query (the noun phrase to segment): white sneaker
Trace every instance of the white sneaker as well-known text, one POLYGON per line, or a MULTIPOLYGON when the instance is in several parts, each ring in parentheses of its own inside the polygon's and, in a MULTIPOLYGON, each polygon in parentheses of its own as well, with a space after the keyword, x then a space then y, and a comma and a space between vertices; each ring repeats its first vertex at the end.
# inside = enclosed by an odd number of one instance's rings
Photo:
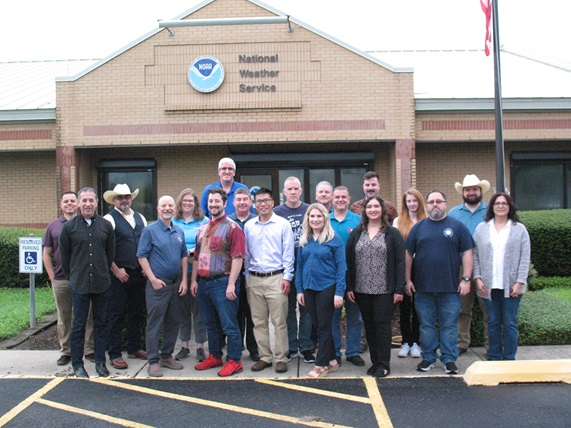
POLYGON ((406 358, 410 352, 411 350, 411 348, 409 344, 408 343, 404 343, 401 347, 400 352, 399 350, 398 357, 401 358, 406 358))
POLYGON ((420 358, 422 352, 420 347, 417 343, 413 343, 413 345, 410 352, 411 357, 416 358, 420 358))

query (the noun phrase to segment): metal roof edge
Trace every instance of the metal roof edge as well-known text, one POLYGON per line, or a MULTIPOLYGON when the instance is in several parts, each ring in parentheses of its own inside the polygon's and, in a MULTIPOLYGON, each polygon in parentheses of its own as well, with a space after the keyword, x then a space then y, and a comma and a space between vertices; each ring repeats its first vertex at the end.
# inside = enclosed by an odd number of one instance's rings
MULTIPOLYGON (((469 98, 445 99, 423 99, 415 98, 415 112, 434 112, 473 111, 487 112, 494 111, 494 99, 490 98, 475 99, 469 98)), ((502 101, 502 107, 503 111, 554 111, 571 110, 571 98, 504 98, 502 101)))
POLYGON ((321 37, 330 41, 350 51, 395 73, 411 73, 415 70, 411 67, 396 67, 384 62, 377 58, 332 36, 320 30, 281 11, 258 0, 247 0, 250 2, 275 14, 283 16, 288 16, 291 22, 296 24, 316 34, 321 37))
POLYGON ((51 108, 49 109, 33 109, 11 110, 0 110, 0 123, 11 123, 26 122, 30 123, 33 122, 37 123, 42 122, 56 122, 56 108, 51 108))
MULTIPOLYGON (((77 80, 106 63, 119 56, 130 49, 158 33, 161 31, 167 31, 169 30, 157 27, 157 28, 140 37, 118 50, 87 68, 74 76, 62 76, 54 78, 56 82, 71 82, 77 80)), ((175 17, 174 20, 179 20, 193 13, 216 0, 205 0, 175 17)))

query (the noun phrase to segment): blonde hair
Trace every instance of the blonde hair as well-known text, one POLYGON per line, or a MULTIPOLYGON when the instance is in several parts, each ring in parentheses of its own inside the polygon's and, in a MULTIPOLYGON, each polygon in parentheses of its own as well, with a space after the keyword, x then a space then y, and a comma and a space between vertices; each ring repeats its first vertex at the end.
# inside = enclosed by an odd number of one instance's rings
POLYGON ((324 226, 319 236, 318 241, 320 245, 333 239, 335 233, 331 226, 329 214, 327 210, 322 204, 318 203, 314 203, 309 206, 306 212, 304 217, 302 229, 302 233, 300 239, 300 247, 305 246, 308 242, 313 233, 313 229, 311 227, 309 223, 309 216, 311 211, 315 209, 320 211, 324 218, 324 226))
POLYGON ((402 198, 401 213, 397 219, 398 221, 397 228, 401 234, 405 241, 411 229, 415 224, 411 218, 408 208, 406 204, 406 199, 408 195, 412 196, 417 199, 418 203, 418 207, 417 216, 416 220, 417 222, 427 217, 426 206, 422 194, 417 190, 413 188, 409 188, 404 194, 402 198))

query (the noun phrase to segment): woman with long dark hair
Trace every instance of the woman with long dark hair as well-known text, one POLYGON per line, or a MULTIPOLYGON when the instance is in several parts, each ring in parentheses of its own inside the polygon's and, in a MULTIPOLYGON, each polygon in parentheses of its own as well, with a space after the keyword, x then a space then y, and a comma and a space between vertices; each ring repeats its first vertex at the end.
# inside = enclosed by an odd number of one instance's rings
POLYGON ((517 318, 519 305, 526 286, 530 261, 530 239, 526 228, 519 220, 516 206, 511 196, 503 192, 497 192, 491 197, 484 221, 476 229, 474 236, 476 244, 474 251, 474 278, 479 296, 483 298, 488 315, 488 329, 489 341, 488 360, 515 360, 518 344, 518 323, 517 318))
POLYGON ((304 217, 299 249, 296 258, 297 262, 295 282, 298 303, 308 309, 317 332, 318 350, 314 368, 306 377, 317 378, 338 370, 339 364, 336 359, 335 348, 332 330, 332 322, 334 309, 339 308, 343 305, 346 286, 345 278, 346 274, 346 266, 343 240, 332 229, 328 211, 321 203, 316 203, 309 206, 304 217))
POLYGON ((366 199, 360 225, 350 233, 346 248, 347 268, 347 297, 358 304, 363 318, 372 364, 366 373, 376 377, 384 377, 390 374, 390 362, 392 337, 391 322, 395 305, 402 300, 405 282, 405 247, 403 238, 397 229, 389 225, 384 202, 378 195, 366 199))
MULTIPOLYGON (((402 345, 397 357, 404 358, 410 354, 413 358, 421 358, 419 320, 414 305, 414 296, 409 296, 405 294, 400 304, 400 324, 402 339, 402 345)), ((426 208, 422 194, 414 188, 409 188, 402 197, 401 210, 400 215, 393 222, 393 227, 397 228, 405 241, 412 227, 419 221, 427 217, 427 213, 426 208)))

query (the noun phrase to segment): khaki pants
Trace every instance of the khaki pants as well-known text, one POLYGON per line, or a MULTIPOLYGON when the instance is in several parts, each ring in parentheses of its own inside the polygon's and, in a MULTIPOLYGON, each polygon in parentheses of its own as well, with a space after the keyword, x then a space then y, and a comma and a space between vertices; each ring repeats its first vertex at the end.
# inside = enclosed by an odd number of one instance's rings
MULTIPOLYGON (((72 296, 68 286, 70 281, 66 280, 54 280, 51 282, 57 311, 57 327, 58 337, 60 344, 60 353, 63 355, 71 356, 70 339, 72 320, 72 296)), ((85 344, 84 355, 94 353, 93 320, 92 310, 90 306, 85 336, 85 344)))
POLYGON ((474 300, 477 299, 483 315, 483 328, 485 348, 488 349, 489 345, 488 332, 488 322, 486 309, 482 298, 476 296, 476 285, 474 281, 471 281, 470 286, 470 291, 467 295, 461 296, 462 305, 458 320, 458 347, 468 349, 471 341, 470 332, 472 317, 472 309, 474 304, 474 300))
POLYGON ((287 357, 289 350, 288 332, 287 328, 288 296, 281 291, 281 286, 283 275, 277 275, 265 278, 250 275, 247 279, 247 295, 254 328, 254 334, 258 347, 258 351, 262 360, 268 363, 272 363, 272 353, 270 345, 269 319, 270 318, 275 330, 275 358, 276 362, 287 362, 287 357))

